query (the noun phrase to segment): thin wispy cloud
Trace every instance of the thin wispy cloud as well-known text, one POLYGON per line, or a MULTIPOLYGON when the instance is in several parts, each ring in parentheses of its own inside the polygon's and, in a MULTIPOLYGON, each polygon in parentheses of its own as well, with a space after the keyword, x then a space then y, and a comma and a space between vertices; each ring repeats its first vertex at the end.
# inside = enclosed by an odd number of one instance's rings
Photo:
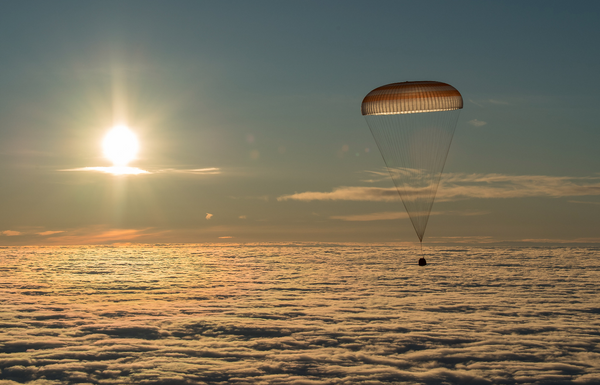
POLYGON ((151 173, 178 173, 182 174, 205 175, 214 175, 221 174, 221 169, 219 168, 212 167, 210 168, 188 169, 180 169, 172 168, 160 169, 155 171, 151 171, 151 173))
POLYGON ((480 107, 484 107, 483 106, 480 102, 477 102, 471 99, 468 99, 470 103, 474 104, 480 107))
POLYGON ((6 230, 1 232, 0 233, 1 234, 5 236, 18 236, 23 234, 23 233, 19 231, 10 230, 6 230))
POLYGON ((473 126, 477 127, 481 127, 487 124, 487 122, 478 120, 479 119, 473 119, 468 122, 468 123, 473 126))
POLYGON ((491 104, 496 105, 509 105, 510 103, 506 101, 497 99, 493 99, 489 98, 491 99, 479 100, 468 99, 469 102, 476 105, 480 107, 484 107, 491 104))
POLYGON ((64 169, 57 171, 78 172, 97 172, 118 175, 128 175, 151 174, 157 174, 170 173, 200 175, 214 175, 221 174, 221 169, 212 167, 211 168, 185 169, 170 168, 151 170, 145 170, 133 167, 82 167, 84 168, 64 169))
POLYGON ((149 243, 153 242, 157 237, 165 234, 165 231, 159 231, 151 228, 137 229, 113 229, 101 227, 89 227, 66 231, 62 231, 60 235, 46 238, 44 244, 75 245, 94 245, 132 242, 149 243))
MULTIPOLYGON (((451 173, 443 175, 436 197, 436 201, 451 201, 474 198, 487 199, 510 198, 543 197, 594 196, 600 195, 600 176, 578 177, 531 175, 476 174, 451 173)), ((325 200, 372 201, 394 201, 400 199, 396 189, 394 188, 344 186, 336 188, 329 192, 303 192, 277 197, 278 201, 293 200, 308 201, 325 200)))
POLYGON ((129 175, 148 174, 151 172, 133 167, 82 167, 84 168, 66 169, 60 170, 58 171, 78 172, 76 171, 83 172, 97 172, 116 175, 129 175))
POLYGON ((320 200, 318 201, 333 200, 368 201, 395 201, 400 199, 395 188, 361 187, 339 187, 330 192, 305 192, 282 196, 277 198, 278 201, 292 200, 309 201, 320 200))
POLYGON ((38 235, 44 236, 48 236, 56 234, 62 233, 65 231, 45 231, 36 233, 38 235))
MULTIPOLYGON (((347 215, 330 216, 331 219, 334 219, 346 221, 374 221, 389 220, 404 219, 409 217, 406 211, 402 212, 380 212, 363 214, 347 215)), ((486 211, 468 211, 464 212, 454 211, 449 211, 443 212, 437 211, 433 211, 428 214, 431 215, 445 215, 468 216, 486 215, 490 213, 486 211)), ((425 215, 425 213, 416 212, 412 215, 425 215)))
POLYGON ((521 175, 523 176, 496 174, 472 174, 453 173, 443 176, 438 198, 445 200, 453 200, 469 198, 511 198, 534 197, 550 197, 589 196, 600 195, 600 176, 580 177, 534 175, 521 175))
POLYGON ((596 205, 600 205, 600 202, 586 201, 569 200, 568 202, 571 203, 583 204, 596 205))
POLYGON ((581 238, 569 239, 547 238, 531 238, 519 240, 522 242, 529 243, 538 243, 557 244, 555 243, 564 244, 596 244, 600 243, 600 237, 579 237, 581 238))
MULTIPOLYGON (((408 214, 405 212, 379 212, 377 213, 359 214, 353 215, 349 215, 331 216, 330 219, 336 219, 346 221, 369 221, 392 220, 408 218, 408 214)), ((429 215, 435 214, 434 212, 429 215)))

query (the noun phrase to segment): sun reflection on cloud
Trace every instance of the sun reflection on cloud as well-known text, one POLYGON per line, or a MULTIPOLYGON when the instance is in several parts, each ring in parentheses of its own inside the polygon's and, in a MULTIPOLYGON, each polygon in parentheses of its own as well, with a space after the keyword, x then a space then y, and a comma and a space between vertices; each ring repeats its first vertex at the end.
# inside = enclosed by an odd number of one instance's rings
POLYGON ((63 170, 61 171, 93 171, 115 175, 129 175, 148 174, 151 172, 134 167, 120 166, 114 166, 112 167, 86 167, 73 169, 63 170))
POLYGON ((116 175, 130 175, 171 173, 201 175, 212 175, 221 174, 221 169, 216 167, 195 168, 191 169, 167 168, 160 168, 150 171, 134 167, 127 166, 127 164, 135 159, 140 147, 139 142, 134 132, 129 129, 126 125, 120 124, 113 127, 106 135, 102 143, 103 155, 114 164, 110 167, 101 166, 83 167, 68 169, 57 170, 60 171, 80 171, 95 172, 116 175))

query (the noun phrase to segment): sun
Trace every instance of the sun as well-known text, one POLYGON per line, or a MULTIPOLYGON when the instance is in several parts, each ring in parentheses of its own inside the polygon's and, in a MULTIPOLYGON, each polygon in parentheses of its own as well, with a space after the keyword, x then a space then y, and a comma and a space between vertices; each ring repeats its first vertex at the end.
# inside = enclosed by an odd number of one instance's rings
POLYGON ((113 162, 115 167, 125 167, 128 163, 134 159, 139 149, 139 144, 136 135, 127 127, 123 125, 117 125, 106 135, 103 141, 103 152, 106 158, 113 162))

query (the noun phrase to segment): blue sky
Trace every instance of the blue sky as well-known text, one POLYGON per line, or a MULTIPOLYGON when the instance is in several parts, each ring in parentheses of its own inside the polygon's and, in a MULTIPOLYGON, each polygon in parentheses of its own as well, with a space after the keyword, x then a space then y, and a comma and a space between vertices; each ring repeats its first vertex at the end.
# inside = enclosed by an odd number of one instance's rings
POLYGON ((600 218, 600 132, 597 119, 598 47, 600 5, 596 2, 511 1, 497 2, 220 1, 6 2, 0 17, 0 181, 0 245, 135 242, 418 242, 400 200, 377 201, 370 190, 394 188, 359 108, 364 95, 382 84, 410 80, 435 80, 450 83, 461 92, 465 101, 425 239, 425 244, 450 243, 599 243, 600 218), (131 165, 150 172, 142 175, 111 175, 81 168, 111 166, 100 150, 103 136, 117 123, 125 123, 139 136, 141 152, 131 165), (299 199, 309 193, 322 193, 319 199, 299 199))

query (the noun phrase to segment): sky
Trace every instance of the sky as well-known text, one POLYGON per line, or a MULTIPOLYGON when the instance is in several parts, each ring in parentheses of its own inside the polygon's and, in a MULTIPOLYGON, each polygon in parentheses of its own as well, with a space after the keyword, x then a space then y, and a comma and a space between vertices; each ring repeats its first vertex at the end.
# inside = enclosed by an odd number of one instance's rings
POLYGON ((419 244, 359 107, 366 93, 383 84, 413 80, 434 80, 449 83, 462 92, 464 103, 423 244, 534 245, 600 244, 600 132, 597 118, 600 48, 599 3, 594 1, 417 2, 399 1, 252 1, 85 1, 14 1, 3 3, 0 28, 0 245, 53 245, 135 243, 346 242, 419 244), (114 175, 101 170, 112 165, 102 152, 103 137, 117 124, 124 124, 137 135, 141 151, 128 165, 147 172, 135 175, 114 175))

